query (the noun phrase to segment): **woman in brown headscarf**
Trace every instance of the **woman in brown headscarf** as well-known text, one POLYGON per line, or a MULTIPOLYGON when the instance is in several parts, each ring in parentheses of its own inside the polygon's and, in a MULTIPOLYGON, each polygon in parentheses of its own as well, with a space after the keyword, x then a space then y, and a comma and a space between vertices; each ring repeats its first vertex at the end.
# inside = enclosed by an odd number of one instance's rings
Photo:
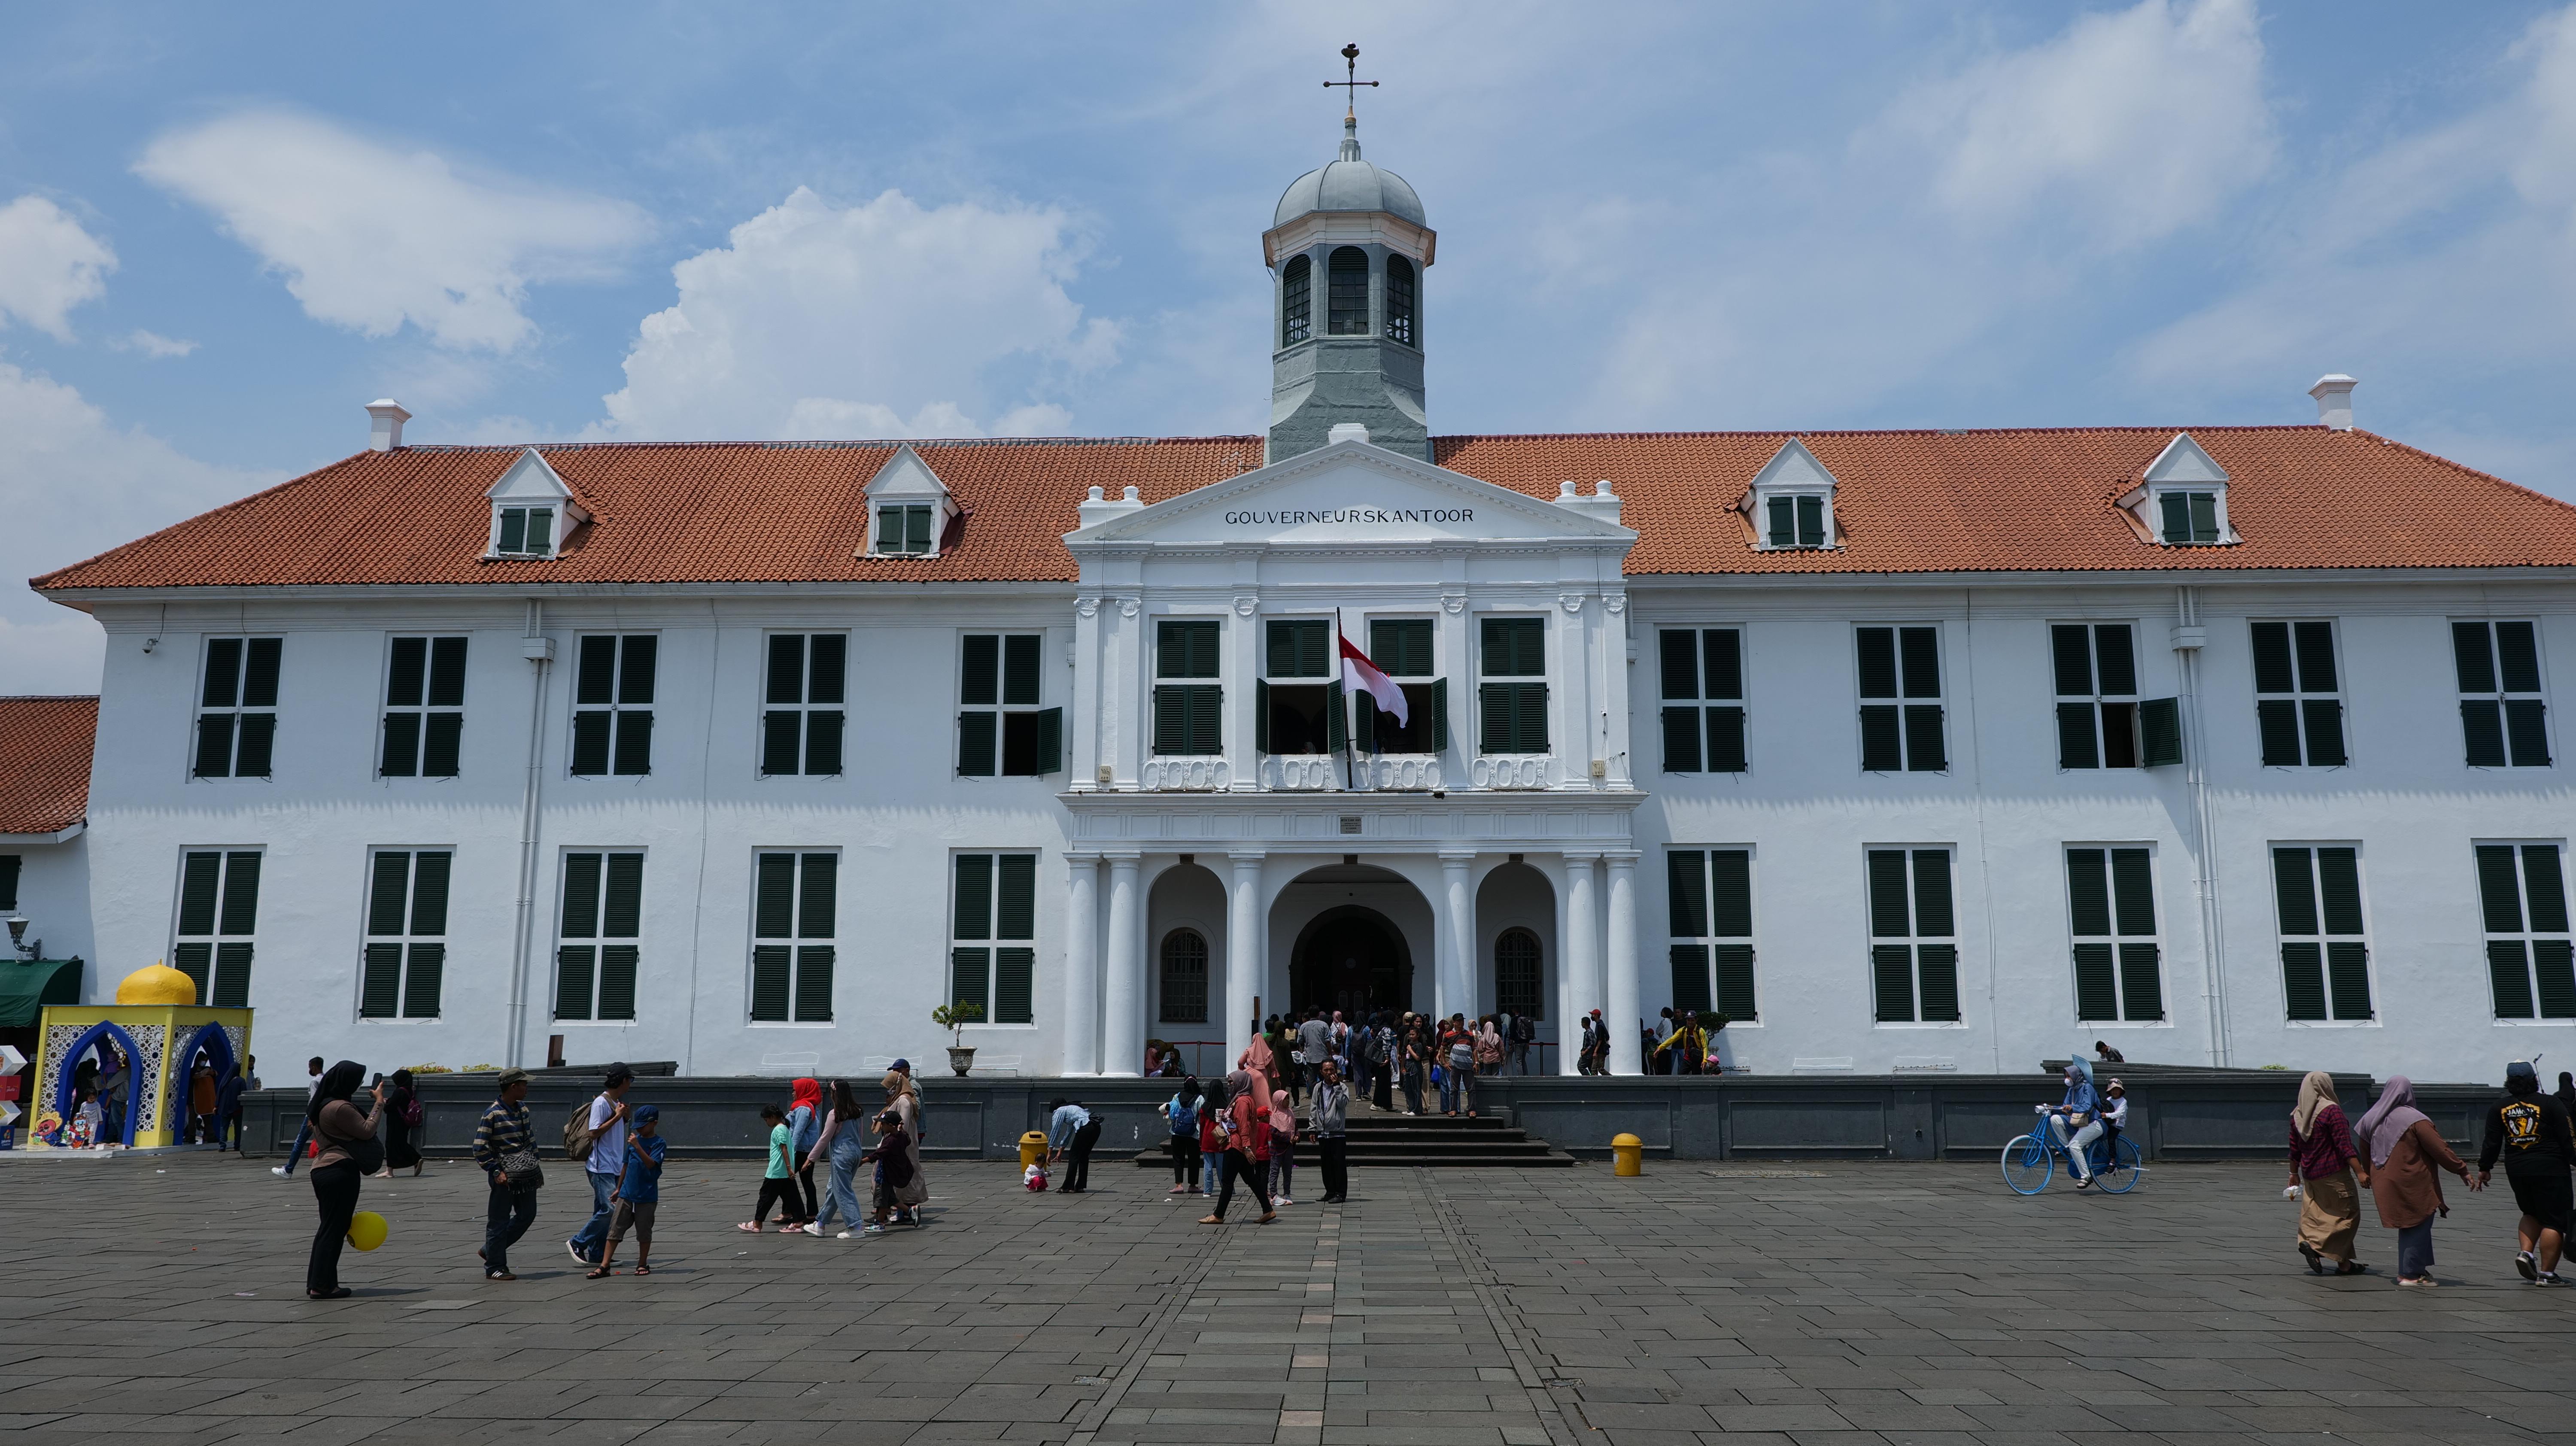
POLYGON ((2370 1184, 2369 1164, 2357 1154, 2348 1120, 2340 1108, 2331 1076, 2321 1070, 2305 1075, 2291 1119, 2290 1147, 2291 1185, 2300 1189, 2298 1247, 2313 1274, 2325 1274, 2325 1259, 2333 1259, 2338 1275, 2360 1274, 2369 1268, 2352 1259, 2360 1218, 2356 1173, 2362 1188, 2370 1184))
POLYGON ((907 1139, 904 1152, 910 1167, 910 1178, 894 1190, 898 1220, 920 1227, 919 1207, 930 1197, 920 1155, 921 1123, 921 1102, 917 1087, 908 1072, 890 1069, 881 1082, 887 1096, 887 1108, 898 1113, 907 1139))

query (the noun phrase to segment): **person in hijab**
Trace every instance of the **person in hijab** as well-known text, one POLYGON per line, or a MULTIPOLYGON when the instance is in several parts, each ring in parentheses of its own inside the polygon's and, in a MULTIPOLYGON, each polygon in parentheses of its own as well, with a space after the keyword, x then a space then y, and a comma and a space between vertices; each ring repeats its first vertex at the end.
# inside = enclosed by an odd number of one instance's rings
POLYGON ((1293 1204, 1292 1192, 1296 1122, 1287 1091, 1274 1091, 1271 1098, 1272 1107, 1268 1117, 1270 1145, 1269 1166, 1270 1197, 1274 1207, 1293 1204))
POLYGON ((220 1151, 228 1141, 236 1154, 241 1152, 241 1096, 250 1087, 240 1064, 236 1063, 219 1086, 218 1091, 216 1142, 220 1151))
POLYGON ((792 1157, 796 1163, 794 1174, 803 1209, 799 1218, 788 1223, 788 1228, 799 1228, 812 1222, 820 1211, 812 1156, 821 1134, 824 1110, 820 1082, 812 1078, 796 1078, 791 1085, 792 1101, 787 1117, 791 1138, 792 1157))
POLYGON ((2412 1081, 2402 1075, 2388 1078, 2375 1104, 2354 1126, 2356 1142, 2370 1160, 2370 1188, 2382 1226, 2398 1231, 2397 1285, 2425 1287, 2436 1285, 2430 1273, 2434 1260, 2431 1232, 2435 1216, 2448 1214, 2437 1171, 2447 1171, 2468 1182, 2468 1166, 2457 1157, 2425 1114, 2415 1106, 2412 1081))
POLYGON ((317 1201, 319 1221, 309 1256, 306 1292, 311 1299, 343 1299, 353 1292, 338 1283, 338 1263, 360 1195, 362 1175, 361 1153, 372 1156, 376 1152, 375 1135, 382 1116, 385 1089, 381 1081, 374 1087, 372 1112, 361 1114, 351 1100, 365 1072, 359 1062, 343 1060, 325 1072, 308 1104, 307 1120, 312 1124, 319 1150, 308 1176, 317 1201))
POLYGON ((1266 1035, 1257 1032, 1246 1048, 1239 1056, 1235 1067, 1236 1071, 1258 1077, 1264 1100, 1275 1085, 1278 1067, 1277 1058, 1266 1035))
POLYGON ((1262 1205, 1261 1224, 1276 1220, 1276 1208, 1268 1192, 1266 1173, 1269 1154, 1267 1097, 1256 1094, 1261 1082, 1248 1070, 1236 1070, 1225 1081, 1226 1110, 1217 1127, 1223 1141, 1221 1185, 1211 1214, 1198 1222, 1204 1225, 1222 1225, 1239 1179, 1262 1205))
POLYGON ((2576 1121, 2576 1072, 2563 1071, 2558 1075, 2559 1087, 2555 1094, 2562 1107, 2569 1111, 2572 1121, 2576 1121))
POLYGON ((416 1079, 409 1069, 399 1069, 390 1078, 386 1098, 386 1163, 375 1178, 391 1178, 394 1171, 409 1168, 416 1176, 422 1172, 424 1159, 414 1139, 416 1127, 413 1122, 417 1115, 416 1079))
POLYGON ((2100 1118, 2100 1101, 2092 1083, 2089 1066, 2079 1059, 2071 1061, 2062 1071, 2066 1089, 2061 1105, 2050 1108, 2046 1124, 2052 1140, 2066 1152, 2079 1190, 2091 1188, 2092 1182, 2090 1146, 2106 1132, 2100 1118))
POLYGON ((814 1219, 803 1226, 805 1233, 820 1238, 838 1213, 844 1226, 835 1238, 850 1239, 861 1236, 866 1219, 858 1203, 854 1175, 860 1158, 867 1149, 863 1122, 867 1116, 847 1080, 835 1080, 830 1093, 831 1107, 814 1145, 807 1153, 806 1165, 810 1168, 818 1157, 828 1158, 827 1184, 814 1219))
POLYGON ((2334 1260, 2337 1275, 2361 1274, 2370 1268, 2353 1260, 2360 1215, 2355 1175, 2363 1188, 2370 1184, 2369 1164, 2356 1151, 2349 1122, 2340 1107, 2331 1075, 2313 1070, 2303 1078, 2292 1116, 2289 1140, 2290 1184, 2301 1192, 2298 1247, 2313 1274, 2325 1274, 2325 1260, 2334 1260))
POLYGON ((901 1182, 894 1185, 894 1221, 921 1227, 919 1210, 930 1196, 921 1155, 924 1126, 922 1102, 917 1084, 902 1060, 880 1082, 886 1096, 885 1110, 896 1114, 902 1130, 902 1153, 906 1159, 903 1172, 886 1171, 889 1181, 901 1172, 901 1182))
POLYGON ((2571 1195, 2569 1165, 2576 1160, 2576 1135, 2571 1135, 2571 1117, 2554 1096, 2541 1093, 2535 1068, 2529 1061, 2515 1061, 2508 1065, 2505 1096, 2487 1112, 2476 1185, 2485 1185, 2500 1154, 2521 1216, 2518 1226, 2520 1249, 2515 1262, 2518 1272, 2535 1286, 2561 1284, 2556 1268, 2567 1237, 2576 1227, 2576 1195, 2571 1195))

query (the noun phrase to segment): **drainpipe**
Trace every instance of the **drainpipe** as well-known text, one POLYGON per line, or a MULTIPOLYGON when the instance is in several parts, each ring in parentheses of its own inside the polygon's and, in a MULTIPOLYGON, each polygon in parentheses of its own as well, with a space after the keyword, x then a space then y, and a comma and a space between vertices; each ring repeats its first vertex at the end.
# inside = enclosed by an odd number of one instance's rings
POLYGON ((2206 639, 2197 588, 2179 585, 2172 645, 2177 655, 2180 681, 2180 708, 2185 736, 2185 776, 2192 812, 2195 883, 2204 958, 2204 1007, 2208 1020, 2210 1064, 2225 1067, 2231 1060, 2224 963, 2223 924, 2214 859, 2216 835, 2209 793, 2206 735, 2197 662, 2206 639))
POLYGON ((506 1064, 522 1066, 525 1051, 528 986, 537 875, 544 722, 549 666, 553 656, 553 641, 543 635, 542 600, 531 598, 528 602, 522 654, 532 665, 531 704, 520 836, 520 860, 512 970, 506 1064))

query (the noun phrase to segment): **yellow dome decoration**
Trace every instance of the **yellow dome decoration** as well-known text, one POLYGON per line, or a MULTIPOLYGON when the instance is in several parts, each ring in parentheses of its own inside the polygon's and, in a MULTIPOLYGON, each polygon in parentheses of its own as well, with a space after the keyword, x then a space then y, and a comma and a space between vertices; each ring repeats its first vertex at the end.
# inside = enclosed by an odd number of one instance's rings
POLYGON ((194 1006, 198 1001, 197 983, 181 971, 157 963, 131 973, 118 985, 115 1003, 122 1005, 194 1006))

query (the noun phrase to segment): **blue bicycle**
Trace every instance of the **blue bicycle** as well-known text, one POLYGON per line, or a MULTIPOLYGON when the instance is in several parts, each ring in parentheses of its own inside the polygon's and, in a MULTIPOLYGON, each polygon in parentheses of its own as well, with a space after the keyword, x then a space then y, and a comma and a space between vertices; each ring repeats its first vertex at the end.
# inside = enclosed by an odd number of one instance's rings
MULTIPOLYGON (((2002 1149, 2001 1168, 2007 1187, 2024 1196, 2039 1194, 2050 1182, 2058 1160, 2067 1154, 2046 1129, 2047 1106, 2038 1109, 2043 1118, 2040 1128, 2015 1138, 2002 1149)), ((2118 1195, 2133 1189, 2143 1169, 2141 1153, 2135 1143, 2123 1133, 2093 1141, 2088 1152, 2095 1188, 2118 1195)))

